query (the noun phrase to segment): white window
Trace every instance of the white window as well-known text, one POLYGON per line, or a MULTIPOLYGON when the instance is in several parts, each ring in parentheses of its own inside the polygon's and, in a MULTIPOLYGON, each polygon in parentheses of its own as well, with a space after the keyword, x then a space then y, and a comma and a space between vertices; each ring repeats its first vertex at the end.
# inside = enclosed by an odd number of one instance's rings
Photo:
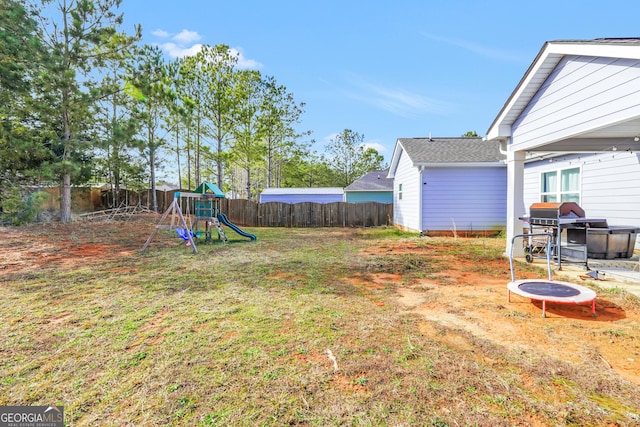
POLYGON ((571 202, 580 203, 580 167, 545 172, 541 173, 540 185, 540 198, 541 202, 571 202))
POLYGON ((402 193, 403 189, 402 188, 402 184, 399 184, 398 195, 398 199, 401 200, 402 200, 402 193))

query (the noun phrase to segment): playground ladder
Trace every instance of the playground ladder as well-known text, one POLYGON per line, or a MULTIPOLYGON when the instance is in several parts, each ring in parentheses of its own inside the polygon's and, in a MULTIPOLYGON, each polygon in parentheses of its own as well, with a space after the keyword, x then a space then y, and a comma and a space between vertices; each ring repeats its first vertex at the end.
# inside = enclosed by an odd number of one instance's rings
POLYGON ((228 239, 219 221, 216 217, 212 217, 211 219, 213 224, 216 228, 217 229, 218 237, 223 240, 223 242, 227 243, 228 239))

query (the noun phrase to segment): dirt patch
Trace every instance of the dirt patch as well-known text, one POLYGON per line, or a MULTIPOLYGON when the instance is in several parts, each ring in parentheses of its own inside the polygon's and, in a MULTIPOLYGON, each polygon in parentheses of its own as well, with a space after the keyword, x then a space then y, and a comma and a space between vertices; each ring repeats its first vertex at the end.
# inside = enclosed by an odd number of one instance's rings
MULTIPOLYGON (((482 272, 476 272, 477 260, 469 257, 455 259, 456 269, 437 272, 437 278, 419 280, 412 283, 398 283, 396 301, 410 313, 418 315, 425 320, 420 325, 420 331, 425 335, 459 351, 473 353, 474 347, 470 337, 489 341, 509 348, 525 357, 532 354, 544 354, 563 361, 575 363, 596 361, 604 369, 613 369, 626 379, 640 385, 640 313, 636 304, 626 307, 622 307, 611 301, 606 294, 597 296, 596 305, 596 317, 591 317, 591 305, 566 305, 547 303, 547 318, 542 318, 542 303, 512 294, 509 302, 506 285, 510 279, 508 265, 505 271, 505 260, 483 261, 482 272)), ((414 252, 419 253, 429 250, 418 240, 414 249, 407 242, 364 250, 369 254, 414 252)), ((363 278, 355 276, 348 281, 356 286, 375 288, 382 278, 370 278, 364 283, 359 283, 363 278)), ((541 277, 529 272, 520 278, 544 277, 545 272, 541 269, 541 277)))
POLYGON ((37 270, 60 270, 90 267, 94 263, 112 262, 120 258, 127 257, 140 249, 159 218, 154 215, 141 214, 126 222, 80 222, 69 224, 52 223, 25 227, 3 229, 3 240, 0 246, 0 274, 24 274, 37 270))

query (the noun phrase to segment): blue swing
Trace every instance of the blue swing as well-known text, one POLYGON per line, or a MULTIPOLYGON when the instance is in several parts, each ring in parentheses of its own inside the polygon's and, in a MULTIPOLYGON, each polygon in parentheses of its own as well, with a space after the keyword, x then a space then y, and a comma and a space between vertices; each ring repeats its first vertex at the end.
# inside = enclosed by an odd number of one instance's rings
POLYGON ((184 240, 188 242, 187 245, 188 246, 191 244, 187 241, 189 240, 189 234, 193 240, 193 238, 198 238, 201 234, 202 233, 198 232, 194 234, 193 231, 185 229, 186 228, 177 227, 176 230, 177 235, 184 240))
POLYGON ((191 238, 195 237, 194 233, 192 231, 179 227, 178 227, 175 229, 178 236, 183 239, 188 241, 189 239, 189 234, 191 238))

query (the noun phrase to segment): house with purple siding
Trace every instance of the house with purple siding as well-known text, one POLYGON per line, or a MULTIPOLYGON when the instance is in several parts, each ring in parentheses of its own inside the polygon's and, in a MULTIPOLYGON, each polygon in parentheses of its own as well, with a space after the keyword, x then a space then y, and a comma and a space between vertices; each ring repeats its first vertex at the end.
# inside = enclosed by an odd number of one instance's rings
POLYGON ((605 218, 610 225, 640 226, 640 117, 640 38, 605 38, 591 40, 559 40, 546 42, 498 114, 487 132, 486 139, 500 144, 507 157, 508 188, 506 245, 508 251, 512 237, 526 226, 520 219, 534 201, 577 202, 590 218, 605 218))
POLYGON ((322 188, 267 188, 262 191, 260 195, 260 203, 277 202, 292 204, 304 202, 312 202, 324 204, 328 203, 344 201, 344 192, 343 188, 333 187, 324 187, 322 188))
POLYGON ((471 235, 481 233, 500 233, 506 226, 507 172, 505 161, 506 156, 500 152, 498 144, 475 137, 455 138, 401 138, 397 140, 392 157, 388 177, 394 179, 394 224, 402 229, 429 234, 456 233, 462 235, 471 235))

